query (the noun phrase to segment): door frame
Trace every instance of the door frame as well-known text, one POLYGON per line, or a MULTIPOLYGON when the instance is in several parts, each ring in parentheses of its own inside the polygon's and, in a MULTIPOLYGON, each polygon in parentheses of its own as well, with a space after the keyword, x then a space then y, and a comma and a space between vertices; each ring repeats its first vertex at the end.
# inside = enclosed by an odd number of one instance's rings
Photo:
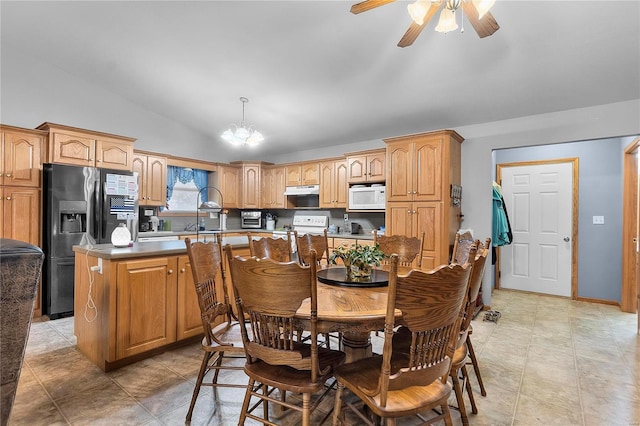
MULTIPOLYGON (((622 234, 623 238, 622 243, 622 284, 620 309, 624 312, 634 313, 640 311, 640 300, 638 296, 640 289, 638 289, 638 274, 635 248, 631 241, 627 241, 627 236, 634 236, 638 235, 638 201, 639 186, 638 179, 638 170, 640 159, 634 158, 640 151, 640 138, 636 138, 633 142, 625 148, 623 162, 623 225, 622 234)), ((640 316, 639 318, 639 331, 640 329, 640 316)))
MULTIPOLYGON (((579 157, 571 157, 565 158, 507 163, 501 163, 496 165, 496 182, 501 185, 502 177, 502 169, 509 167, 531 166, 564 163, 572 163, 572 221, 571 240, 572 248, 571 283, 571 300, 578 300, 577 283, 578 285, 578 230, 579 188, 579 157)), ((500 289, 500 248, 496 247, 495 279, 494 288, 500 289)))

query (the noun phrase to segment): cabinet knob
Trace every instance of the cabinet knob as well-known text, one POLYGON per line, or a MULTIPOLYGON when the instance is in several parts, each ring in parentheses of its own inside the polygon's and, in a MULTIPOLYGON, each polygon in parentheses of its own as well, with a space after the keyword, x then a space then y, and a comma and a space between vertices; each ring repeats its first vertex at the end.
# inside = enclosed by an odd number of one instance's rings
POLYGON ((173 270, 171 269, 169 269, 168 272, 169 275, 173 274, 173 270))
POLYGON ((185 273, 186 269, 185 268, 181 268, 180 271, 180 273, 185 273))
POLYGON ((2 198, 0 195, 0 200, 1 202, 2 198))
POLYGON ((13 176, 12 175, 11 173, 7 173, 6 176, 7 177, 9 178, 13 176))
POLYGON ((410 195, 413 193, 410 191, 406 193, 409 195, 410 195))
POLYGON ((96 159, 96 162, 101 162, 101 160, 100 159, 96 159))
POLYGON ((10 201, 11 200, 11 196, 7 196, 5 199, 5 200, 10 201))
POLYGON ((2 171, 1 173, 0 171, 0 177, 4 176, 3 175, 2 171))

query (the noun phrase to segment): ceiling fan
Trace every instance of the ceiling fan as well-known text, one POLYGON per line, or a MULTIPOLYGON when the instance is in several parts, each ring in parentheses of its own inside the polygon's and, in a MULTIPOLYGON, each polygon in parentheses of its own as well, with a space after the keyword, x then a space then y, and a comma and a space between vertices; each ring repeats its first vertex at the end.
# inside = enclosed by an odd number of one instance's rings
MULTIPOLYGON (((480 38, 490 36, 498 30, 499 26, 489 10, 496 0, 418 0, 408 6, 408 10, 413 20, 407 31, 398 43, 398 47, 409 47, 413 43, 437 11, 442 8, 440 19, 435 31, 446 32, 456 28, 454 13, 457 9, 462 8, 464 14, 475 30, 480 38)), ((395 1, 396 0, 366 0, 351 6, 351 13, 358 14, 395 1)))

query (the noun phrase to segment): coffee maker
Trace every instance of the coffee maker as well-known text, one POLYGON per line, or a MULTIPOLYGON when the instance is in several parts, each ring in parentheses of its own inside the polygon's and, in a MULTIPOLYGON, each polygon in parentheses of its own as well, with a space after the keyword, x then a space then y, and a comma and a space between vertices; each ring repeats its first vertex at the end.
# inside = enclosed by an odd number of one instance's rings
POLYGON ((149 232, 154 231, 154 222, 157 231, 157 207, 140 207, 139 212, 139 232, 149 232))

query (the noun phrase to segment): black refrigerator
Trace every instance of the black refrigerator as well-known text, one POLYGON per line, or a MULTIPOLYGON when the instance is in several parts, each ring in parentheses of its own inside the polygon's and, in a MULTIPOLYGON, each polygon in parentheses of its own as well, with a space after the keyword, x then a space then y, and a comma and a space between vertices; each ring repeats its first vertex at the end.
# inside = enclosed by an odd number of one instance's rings
POLYGON ((132 172, 55 164, 43 164, 43 249, 46 257, 43 269, 43 313, 54 319, 74 314, 74 253, 72 249, 73 245, 92 245, 110 243, 111 232, 121 223, 126 223, 135 239, 137 227, 138 199, 137 194, 137 177, 132 172))

